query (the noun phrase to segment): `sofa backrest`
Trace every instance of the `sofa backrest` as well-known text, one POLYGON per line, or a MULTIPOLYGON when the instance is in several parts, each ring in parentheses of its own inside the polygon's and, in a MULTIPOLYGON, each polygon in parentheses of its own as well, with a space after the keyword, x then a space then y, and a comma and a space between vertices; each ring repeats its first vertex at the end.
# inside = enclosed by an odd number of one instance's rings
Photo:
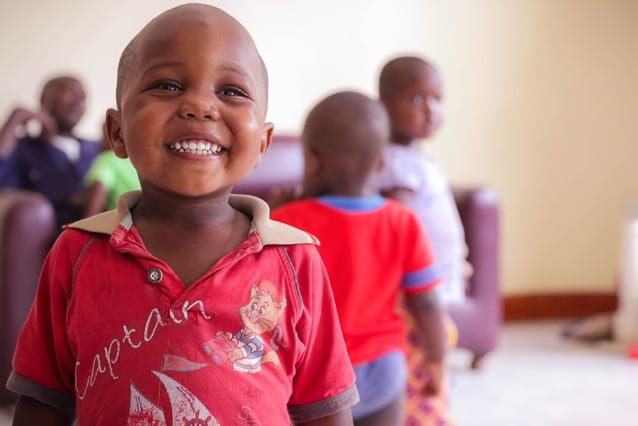
POLYGON ((262 161, 259 166, 252 170, 248 176, 241 182, 234 187, 233 193, 254 195, 259 197, 264 198, 272 188, 283 187, 288 187, 302 183, 303 169, 303 159, 301 143, 297 136, 279 135, 274 135, 271 145, 264 155, 262 161))

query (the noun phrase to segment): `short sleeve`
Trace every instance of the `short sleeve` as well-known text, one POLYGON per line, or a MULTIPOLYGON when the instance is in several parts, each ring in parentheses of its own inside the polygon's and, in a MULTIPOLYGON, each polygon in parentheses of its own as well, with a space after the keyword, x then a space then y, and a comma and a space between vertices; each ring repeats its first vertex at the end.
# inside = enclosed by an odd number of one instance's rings
POLYGON ((404 275, 402 281, 402 287, 406 293, 417 293, 431 290, 442 282, 442 271, 436 261, 434 252, 429 237, 425 228, 421 226, 419 220, 413 212, 409 211, 404 224, 407 235, 412 237, 402 239, 409 245, 405 249, 406 256, 404 260, 404 270, 407 271, 404 275))
POLYGON ((303 354, 298 361, 293 384, 293 392, 289 404, 289 412, 293 422, 303 422, 330 415, 348 408, 357 403, 359 399, 355 384, 355 377, 342 334, 328 277, 317 250, 314 246, 293 246, 286 249, 296 271, 299 289, 303 305, 303 310, 297 329, 300 338, 306 346, 303 354))
POLYGON ((8 389, 21 395, 25 395, 57 408, 69 415, 73 415, 75 398, 74 381, 74 373, 75 363, 65 330, 67 302, 70 296, 72 266, 65 242, 69 232, 65 232, 56 242, 49 253, 44 263, 35 298, 17 342, 13 360, 13 370, 6 385, 8 389))

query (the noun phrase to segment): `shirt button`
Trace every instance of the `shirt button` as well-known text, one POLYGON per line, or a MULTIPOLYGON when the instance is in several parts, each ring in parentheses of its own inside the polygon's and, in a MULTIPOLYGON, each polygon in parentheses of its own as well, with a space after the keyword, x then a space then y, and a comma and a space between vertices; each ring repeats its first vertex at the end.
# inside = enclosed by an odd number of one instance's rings
POLYGON ((147 274, 147 278, 150 283, 157 284, 161 282, 163 276, 162 271, 158 268, 153 268, 149 270, 147 274))

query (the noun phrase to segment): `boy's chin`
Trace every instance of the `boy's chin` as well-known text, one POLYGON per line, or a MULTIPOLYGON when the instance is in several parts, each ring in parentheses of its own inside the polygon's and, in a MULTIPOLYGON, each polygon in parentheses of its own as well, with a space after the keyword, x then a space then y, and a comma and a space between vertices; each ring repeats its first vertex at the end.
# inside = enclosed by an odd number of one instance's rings
POLYGON ((423 130, 422 134, 423 135, 419 138, 426 139, 433 137, 439 129, 439 126, 428 126, 423 130))

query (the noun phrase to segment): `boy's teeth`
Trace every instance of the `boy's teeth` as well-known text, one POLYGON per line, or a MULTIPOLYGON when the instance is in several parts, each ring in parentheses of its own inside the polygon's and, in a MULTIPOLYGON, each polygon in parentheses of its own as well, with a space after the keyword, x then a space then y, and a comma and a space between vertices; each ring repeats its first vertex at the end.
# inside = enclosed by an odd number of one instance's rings
POLYGON ((169 148, 178 152, 202 155, 209 155, 218 154, 224 149, 219 145, 215 144, 205 141, 196 141, 192 140, 190 141, 175 142, 169 145, 169 148))

